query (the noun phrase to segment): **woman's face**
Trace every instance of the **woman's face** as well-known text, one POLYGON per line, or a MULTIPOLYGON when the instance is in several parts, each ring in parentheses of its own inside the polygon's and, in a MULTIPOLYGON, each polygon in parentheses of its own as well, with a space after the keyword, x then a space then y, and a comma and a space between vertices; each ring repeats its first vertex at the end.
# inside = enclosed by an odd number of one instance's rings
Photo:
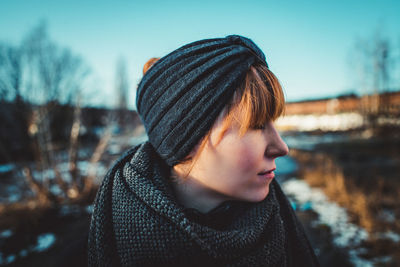
POLYGON ((278 157, 287 155, 288 148, 281 138, 272 122, 266 124, 264 129, 251 129, 246 132, 244 136, 239 136, 239 127, 234 125, 230 126, 221 139, 220 138, 223 128, 223 119, 219 118, 213 127, 209 141, 199 155, 188 178, 193 179, 197 184, 201 184, 204 188, 223 200, 234 199, 255 202, 261 201, 268 195, 270 183, 274 177, 274 171, 276 167, 275 160, 278 157))

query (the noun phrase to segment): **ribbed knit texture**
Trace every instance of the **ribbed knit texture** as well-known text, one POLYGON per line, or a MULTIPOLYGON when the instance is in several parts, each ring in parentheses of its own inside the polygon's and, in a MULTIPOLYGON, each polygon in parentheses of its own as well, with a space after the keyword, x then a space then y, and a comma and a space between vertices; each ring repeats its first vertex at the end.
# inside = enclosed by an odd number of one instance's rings
POLYGON ((267 65, 264 54, 250 39, 235 34, 224 38, 202 40, 188 44, 174 51, 157 61, 147 72, 142 79, 138 87, 136 101, 138 112, 144 124, 149 140, 158 153, 171 167, 184 158, 195 146, 211 127, 223 108, 231 101, 234 91, 239 87, 251 65, 258 63, 267 65))
POLYGON ((275 181, 270 186, 270 191, 266 199, 257 203, 244 203, 246 208, 218 228, 203 224, 187 216, 184 208, 176 200, 170 184, 170 168, 158 155, 150 143, 147 142, 128 151, 114 166, 105 177, 96 198, 89 236, 89 266, 254 266, 318 266, 314 253, 288 201, 275 181))

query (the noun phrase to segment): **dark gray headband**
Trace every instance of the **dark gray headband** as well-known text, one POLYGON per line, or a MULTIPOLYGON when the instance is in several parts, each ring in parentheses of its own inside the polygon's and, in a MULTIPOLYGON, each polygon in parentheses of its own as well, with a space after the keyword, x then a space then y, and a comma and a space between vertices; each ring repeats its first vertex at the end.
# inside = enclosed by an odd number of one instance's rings
POLYGON ((191 151, 211 127, 224 107, 230 102, 235 91, 243 81, 250 66, 258 62, 267 66, 264 53, 250 39, 237 35, 231 35, 224 38, 200 40, 186 45, 174 51, 157 61, 145 74, 138 87, 136 99, 136 103, 139 114, 144 124, 150 142, 157 152, 166 162, 170 166, 175 165, 191 152, 191 151))

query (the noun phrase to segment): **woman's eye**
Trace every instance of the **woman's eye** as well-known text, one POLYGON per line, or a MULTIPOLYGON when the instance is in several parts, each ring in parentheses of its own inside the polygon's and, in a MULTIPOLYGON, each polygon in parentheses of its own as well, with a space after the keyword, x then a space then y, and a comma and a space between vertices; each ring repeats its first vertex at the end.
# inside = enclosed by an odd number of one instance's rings
POLYGON ((261 125, 259 126, 254 126, 253 129, 258 130, 264 130, 265 129, 265 125, 261 125))

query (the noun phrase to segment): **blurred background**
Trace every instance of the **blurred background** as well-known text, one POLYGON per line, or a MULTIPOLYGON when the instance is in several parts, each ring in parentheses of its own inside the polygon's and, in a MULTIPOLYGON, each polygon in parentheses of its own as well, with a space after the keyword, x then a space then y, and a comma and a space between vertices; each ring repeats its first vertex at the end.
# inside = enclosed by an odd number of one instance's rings
POLYGON ((396 1, 204 1, 199 2, 179 1, 42 1, 2 0, 0 4, 0 266, 85 266, 87 233, 95 193, 105 173, 115 159, 125 150, 146 140, 144 129, 135 110, 135 93, 145 62, 152 57, 161 57, 184 44, 206 38, 223 37, 230 34, 240 34, 250 38, 265 52, 270 68, 282 82, 287 100, 286 114, 275 122, 290 148, 290 155, 277 161, 278 179, 305 227, 322 266, 400 266, 400 70, 400 2, 396 1))

